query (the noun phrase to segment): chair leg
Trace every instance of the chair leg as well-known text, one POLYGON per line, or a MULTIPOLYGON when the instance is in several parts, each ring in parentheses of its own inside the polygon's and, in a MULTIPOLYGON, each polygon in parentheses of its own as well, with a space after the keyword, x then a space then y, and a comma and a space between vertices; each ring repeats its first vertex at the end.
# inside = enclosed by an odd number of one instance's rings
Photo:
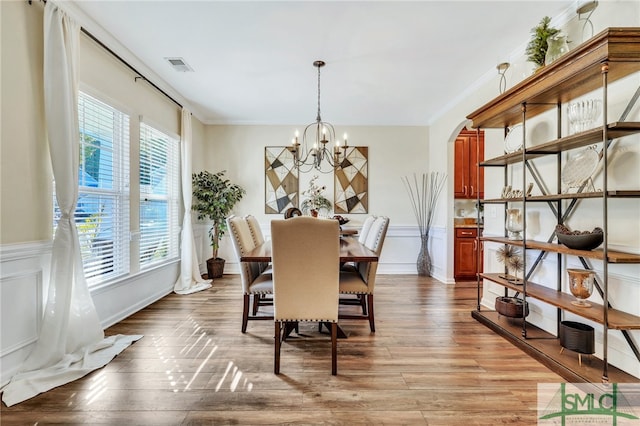
POLYGON ((243 304, 243 308, 242 329, 242 333, 246 333, 247 326, 248 322, 249 308, 250 299, 250 295, 246 294, 244 296, 243 304))
POLYGON ((368 315, 371 332, 375 332, 374 311, 374 299, 373 294, 369 294, 367 295, 368 315))
POLYGON ((368 315, 367 312, 366 295, 362 294, 359 294, 358 297, 359 298, 362 309, 362 315, 368 315))
POLYGON ((275 321, 275 325, 274 348, 274 374, 278 375, 280 371, 280 357, 281 337, 280 339, 281 332, 280 327, 281 329, 281 324, 279 321, 275 321))
POLYGON ((331 325, 331 335, 332 357, 332 375, 337 375, 337 328, 338 326, 336 322, 332 322, 331 325))
POLYGON ((261 295, 258 294, 254 294, 253 297, 253 316, 256 316, 258 311, 261 295))

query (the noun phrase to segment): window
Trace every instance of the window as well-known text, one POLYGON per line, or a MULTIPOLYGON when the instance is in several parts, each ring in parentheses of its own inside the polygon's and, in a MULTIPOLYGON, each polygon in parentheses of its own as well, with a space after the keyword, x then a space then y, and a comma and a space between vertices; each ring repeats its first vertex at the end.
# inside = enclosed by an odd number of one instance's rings
MULTIPOLYGON (((79 177, 78 200, 74 216, 78 232, 85 276, 90 285, 129 273, 129 117, 120 111, 80 91, 78 101, 78 112, 80 137, 79 156, 79 177)), ((60 216, 54 197, 54 227, 60 216)))
POLYGON ((140 123, 140 247, 139 256, 141 270, 163 261, 178 257, 179 235, 179 141, 144 123, 140 123))

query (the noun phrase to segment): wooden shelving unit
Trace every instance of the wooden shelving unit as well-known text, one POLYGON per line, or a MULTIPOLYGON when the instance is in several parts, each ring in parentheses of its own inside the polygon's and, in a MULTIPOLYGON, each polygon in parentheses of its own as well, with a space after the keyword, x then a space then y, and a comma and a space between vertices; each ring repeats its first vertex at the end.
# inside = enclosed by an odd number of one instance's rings
MULTIPOLYGON (((544 242, 529 240, 525 242, 521 240, 511 240, 505 237, 482 237, 481 240, 507 244, 525 248, 565 254, 599 260, 604 260, 604 252, 602 249, 588 250, 579 250, 569 248, 561 244, 544 242)), ((611 250, 607 250, 607 255, 609 263, 640 263, 640 255, 611 250)))
MULTIPOLYGON (((552 305, 566 311, 580 316, 600 324, 604 324, 603 311, 604 313, 604 306, 596 303, 590 302, 591 306, 590 308, 579 307, 573 304, 575 297, 548 287, 528 281, 526 285, 526 291, 528 296, 552 305)), ((610 329, 625 330, 640 329, 640 317, 621 311, 614 309, 608 309, 608 325, 610 329)), ((481 278, 494 282, 512 290, 519 292, 524 291, 523 286, 514 283, 499 277, 503 274, 488 274, 482 273, 481 278)))
MULTIPOLYGON (((525 213, 525 240, 512 240, 505 237, 485 236, 479 240, 523 248, 526 269, 526 255, 528 251, 538 252, 538 259, 524 275, 520 283, 505 279, 503 274, 487 272, 478 275, 478 308, 472 312, 472 316, 546 364, 569 380, 586 381, 613 380, 621 382, 635 381, 639 379, 608 365, 608 330, 620 330, 640 363, 640 351, 629 334, 629 330, 640 330, 640 316, 614 308, 609 301, 609 264, 640 264, 640 255, 613 250, 608 244, 608 199, 640 198, 640 189, 616 190, 607 187, 608 158, 607 151, 612 140, 640 133, 640 122, 625 121, 625 116, 614 122, 607 121, 608 84, 640 70, 640 28, 608 28, 467 116, 473 123, 474 128, 506 128, 521 123, 526 130, 527 119, 556 108, 558 121, 562 118, 561 105, 595 90, 601 89, 603 102, 603 124, 599 127, 567 136, 559 134, 556 140, 533 146, 527 146, 526 132, 523 132, 523 149, 479 162, 480 167, 505 167, 505 186, 507 182, 507 168, 513 165, 522 165, 522 188, 526 188, 529 161, 550 155, 556 159, 558 180, 561 167, 561 153, 594 145, 599 146, 604 178, 604 190, 584 192, 584 186, 574 193, 546 193, 543 187, 541 195, 512 198, 477 199, 481 204, 502 204, 506 207, 513 202, 521 202, 525 213), (597 360, 585 369, 559 354, 560 346, 557 336, 546 332, 521 319, 515 322, 481 307, 481 284, 485 281, 495 283, 521 296, 525 300, 532 298, 556 308, 558 326, 564 313, 571 313, 600 325, 603 335, 602 360, 597 360), (600 199, 603 205, 602 214, 604 237, 602 248, 594 250, 575 250, 553 241, 554 234, 551 228, 549 241, 534 241, 526 238, 526 208, 529 203, 547 203, 559 223, 563 222, 566 204, 570 203, 567 209, 571 211, 579 200, 600 199), (546 252, 578 257, 583 264, 588 260, 601 262, 602 270, 598 289, 604 301, 600 304, 591 302, 590 308, 576 306, 572 295, 562 290, 561 281, 550 287, 529 280, 546 252)), ((565 275, 562 257, 558 256, 558 280, 565 275)), ((637 94, 631 98, 626 111, 630 111, 638 98, 637 94)), ((533 176, 539 187, 541 176, 533 176)))

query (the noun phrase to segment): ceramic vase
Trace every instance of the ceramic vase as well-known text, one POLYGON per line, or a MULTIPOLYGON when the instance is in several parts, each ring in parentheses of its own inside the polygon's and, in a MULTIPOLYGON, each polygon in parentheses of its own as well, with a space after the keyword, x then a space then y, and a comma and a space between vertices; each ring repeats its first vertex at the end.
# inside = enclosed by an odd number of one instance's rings
POLYGON ((431 260, 428 248, 428 233, 421 235, 421 246, 419 254, 417 260, 417 271, 419 276, 431 277, 431 260))

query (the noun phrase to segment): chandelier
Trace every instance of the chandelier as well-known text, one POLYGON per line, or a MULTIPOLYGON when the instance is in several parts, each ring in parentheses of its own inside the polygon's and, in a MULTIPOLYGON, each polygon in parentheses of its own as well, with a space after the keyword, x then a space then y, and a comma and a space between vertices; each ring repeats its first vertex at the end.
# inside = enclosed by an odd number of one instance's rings
POLYGON ((348 147, 347 142, 347 134, 345 133, 343 137, 343 145, 335 136, 335 131, 333 125, 328 122, 322 121, 320 106, 320 69, 326 65, 324 61, 318 60, 312 63, 318 69, 317 112, 316 121, 306 126, 302 134, 302 143, 299 142, 299 132, 296 130, 294 139, 288 148, 293 156, 294 164, 300 171, 305 172, 315 169, 322 173, 328 173, 339 167, 348 147), (323 162, 330 166, 329 170, 323 169, 323 162))

